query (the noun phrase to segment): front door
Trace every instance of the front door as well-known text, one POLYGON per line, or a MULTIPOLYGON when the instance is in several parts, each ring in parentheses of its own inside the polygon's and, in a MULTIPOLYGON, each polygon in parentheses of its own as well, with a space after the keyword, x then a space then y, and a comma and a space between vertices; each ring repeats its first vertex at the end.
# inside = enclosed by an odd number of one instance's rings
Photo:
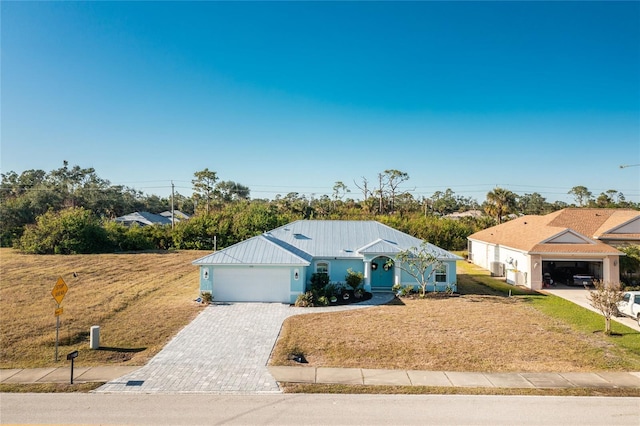
POLYGON ((389 257, 381 256, 372 260, 371 265, 371 286, 373 291, 391 291, 394 281, 394 264, 389 265, 387 264, 389 257))

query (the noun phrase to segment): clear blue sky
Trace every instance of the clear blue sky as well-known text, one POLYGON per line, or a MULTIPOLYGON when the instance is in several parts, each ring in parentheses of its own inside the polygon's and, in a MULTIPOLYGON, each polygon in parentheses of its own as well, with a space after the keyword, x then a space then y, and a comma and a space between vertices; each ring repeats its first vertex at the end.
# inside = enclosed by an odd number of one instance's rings
POLYGON ((373 186, 378 173, 390 168, 407 172, 411 178, 404 186, 418 198, 446 188, 481 201, 496 184, 519 194, 539 192, 549 200, 573 201, 566 193, 576 185, 584 185, 596 195, 611 188, 623 192, 628 200, 640 202, 640 166, 619 169, 620 164, 640 164, 640 2, 408 2, 234 3, 212 2, 1 2, 1 164, 2 172, 59 168, 63 161, 95 169, 100 177, 153 194, 168 196, 172 179, 180 193, 190 196, 193 173, 206 167, 217 172, 220 179, 236 181, 250 187, 254 198, 272 197, 275 193, 330 194, 335 181, 344 181, 356 199, 360 194, 353 182, 366 177, 373 186))

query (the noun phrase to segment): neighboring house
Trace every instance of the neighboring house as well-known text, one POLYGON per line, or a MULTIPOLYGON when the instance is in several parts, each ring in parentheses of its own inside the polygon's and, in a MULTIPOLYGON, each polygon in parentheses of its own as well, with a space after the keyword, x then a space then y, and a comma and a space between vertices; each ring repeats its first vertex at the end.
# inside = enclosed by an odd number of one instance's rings
POLYGON ((625 255, 615 248, 625 244, 640 244, 640 212, 633 210, 609 209, 582 209, 568 208, 543 216, 532 215, 521 217, 476 233, 468 237, 469 261, 491 271, 492 275, 506 276, 508 282, 536 289, 542 288, 543 275, 548 273, 555 282, 571 283, 573 275, 589 275, 595 278, 610 282, 619 282, 619 256, 625 255))
POLYGON ((444 217, 456 220, 458 219, 467 217, 472 218, 479 218, 485 215, 484 214, 481 210, 467 210, 469 211, 460 212, 456 212, 445 215, 444 217))
POLYGON ((126 226, 137 225, 141 226, 156 225, 160 225, 171 224, 171 219, 160 215, 147 212, 136 212, 115 218, 114 220, 126 226))
MULTIPOLYGON (((363 273, 365 291, 390 291, 394 284, 417 285, 414 279, 396 266, 384 266, 399 252, 413 248, 419 248, 423 241, 375 221, 300 220, 244 241, 194 261, 193 264, 200 267, 200 290, 212 293, 215 301, 249 301, 294 303, 299 294, 304 293, 309 287, 309 281, 312 273, 328 273, 331 282, 344 282, 348 269, 363 273)), ((438 271, 432 275, 430 289, 445 290, 448 286, 456 291, 456 262, 460 257, 430 244, 428 249, 443 262, 438 271)))
MULTIPOLYGON (((176 223, 180 221, 187 220, 191 217, 190 216, 178 210, 174 210, 173 216, 175 220, 176 223)), ((172 216, 172 212, 170 211, 165 211, 158 214, 160 215, 167 218, 171 221, 172 216)))

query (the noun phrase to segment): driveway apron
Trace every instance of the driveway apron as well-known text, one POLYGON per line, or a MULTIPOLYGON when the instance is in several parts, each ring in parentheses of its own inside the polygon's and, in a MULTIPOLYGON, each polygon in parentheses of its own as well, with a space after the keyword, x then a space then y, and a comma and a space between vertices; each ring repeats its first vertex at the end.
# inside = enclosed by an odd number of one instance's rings
POLYGON ((283 322, 288 316, 317 312, 327 312, 360 308, 385 303, 393 298, 393 294, 376 294, 371 300, 362 304, 324 308, 295 308, 285 304, 269 303, 217 303, 208 307, 170 341, 148 364, 129 374, 107 383, 95 391, 103 393, 119 392, 136 393, 276 393, 280 391, 277 383, 267 370, 268 359, 279 334, 283 322))

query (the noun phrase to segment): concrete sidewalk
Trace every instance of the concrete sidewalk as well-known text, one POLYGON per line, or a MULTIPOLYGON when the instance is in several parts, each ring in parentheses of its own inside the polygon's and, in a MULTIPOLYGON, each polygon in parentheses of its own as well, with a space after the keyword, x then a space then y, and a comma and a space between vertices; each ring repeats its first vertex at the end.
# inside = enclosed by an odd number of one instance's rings
POLYGON ((577 387, 600 388, 640 388, 640 372, 558 373, 496 373, 393 370, 349 368, 306 367, 268 366, 269 371, 278 382, 339 384, 354 385, 422 386, 443 387, 475 387, 498 388, 573 388, 577 387))
MULTIPOLYGON (((457 387, 516 388, 573 388, 577 387, 600 388, 640 388, 640 372, 559 373, 501 373, 453 372, 373 369, 312 367, 269 366, 268 370, 277 382, 362 385, 457 387)), ((70 383, 70 368, 12 369, 0 369, 0 383, 8 384, 70 383)), ((102 367, 74 367, 74 383, 99 382, 108 382, 130 373, 141 367, 106 366, 102 367)), ((137 382, 126 386, 138 386, 137 382)))
MULTIPOLYGON (((71 377, 70 367, 19 369, 0 369, 0 383, 5 384, 29 384, 52 383, 70 383, 71 377)), ((74 367, 74 383, 101 382, 108 382, 136 370, 140 368, 136 366, 131 367, 127 366, 99 366, 95 367, 74 367)))

